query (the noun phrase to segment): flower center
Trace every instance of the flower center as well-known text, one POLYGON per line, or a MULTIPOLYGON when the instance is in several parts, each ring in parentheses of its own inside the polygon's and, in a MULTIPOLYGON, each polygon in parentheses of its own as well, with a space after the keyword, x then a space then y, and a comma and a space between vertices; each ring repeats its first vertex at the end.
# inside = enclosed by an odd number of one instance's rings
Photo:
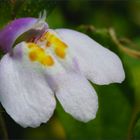
POLYGON ((29 53, 29 57, 31 61, 36 61, 40 63, 45 66, 52 66, 54 64, 54 60, 53 59, 50 55, 45 52, 45 50, 38 45, 34 43, 28 43, 29 53))
POLYGON ((36 42, 38 43, 28 42, 27 44, 29 51, 28 55, 30 60, 33 61, 39 62, 40 63, 45 66, 52 66, 54 64, 54 60, 52 56, 48 53, 47 52, 46 50, 51 47, 58 58, 63 59, 66 57, 66 52, 68 47, 59 37, 58 38, 56 34, 50 31, 49 31, 42 35, 42 37, 36 42), (43 45, 46 47, 43 47, 40 45, 39 44, 41 43, 46 45, 43 45))

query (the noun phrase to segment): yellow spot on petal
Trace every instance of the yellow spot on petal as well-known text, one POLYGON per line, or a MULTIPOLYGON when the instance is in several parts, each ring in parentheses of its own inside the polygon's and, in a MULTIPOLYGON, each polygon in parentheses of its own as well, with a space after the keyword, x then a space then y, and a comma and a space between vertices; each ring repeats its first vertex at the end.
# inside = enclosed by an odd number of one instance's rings
POLYGON ((68 47, 68 45, 61 40, 56 34, 50 31, 47 32, 43 35, 41 39, 44 41, 47 41, 46 46, 45 44, 46 48, 47 48, 51 46, 53 46, 54 51, 57 56, 63 59, 64 57, 65 59, 66 55, 67 51, 66 51, 68 47))
POLYGON ((51 45, 52 44, 48 41, 46 44, 46 47, 50 47, 51 45))
POLYGON ((29 52, 29 57, 31 61, 35 61, 37 59, 37 55, 36 51, 33 51, 29 52))
POLYGON ((41 64, 41 62, 44 58, 46 55, 44 53, 38 52, 38 59, 37 59, 41 64))
POLYGON ((61 47, 56 47, 55 50, 56 55, 60 57, 61 58, 65 58, 66 54, 65 49, 61 47))
POLYGON ((63 48, 68 48, 68 46, 63 42, 59 40, 55 42, 55 45, 63 48))
POLYGON ((47 54, 45 50, 38 45, 34 43, 27 43, 29 50, 29 51, 28 55, 30 60, 33 61, 39 62, 41 64, 45 66, 52 66, 54 63, 54 61, 52 57, 48 54, 47 54))
POLYGON ((32 48, 37 47, 37 44, 33 43, 28 43, 28 48, 32 48))
POLYGON ((49 56, 45 56, 41 61, 42 64, 46 66, 47 64, 47 66, 51 66, 55 63, 54 62, 52 57, 48 55, 49 56))
POLYGON ((45 53, 43 48, 39 47, 37 47, 36 50, 38 53, 45 53))
POLYGON ((45 37, 47 38, 52 34, 49 32, 50 31, 46 32, 45 37))
POLYGON ((50 43, 53 43, 55 39, 55 37, 52 33, 47 39, 50 43))

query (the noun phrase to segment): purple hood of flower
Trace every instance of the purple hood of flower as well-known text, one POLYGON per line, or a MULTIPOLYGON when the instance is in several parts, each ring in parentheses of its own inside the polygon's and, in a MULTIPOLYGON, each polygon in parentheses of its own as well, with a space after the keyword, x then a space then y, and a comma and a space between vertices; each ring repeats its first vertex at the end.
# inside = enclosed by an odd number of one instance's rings
MULTIPOLYGON (((29 18, 23 18, 17 19, 11 22, 0 31, 0 50, 1 50, 5 53, 9 52, 11 50, 12 46, 17 38, 25 32, 31 29, 35 23, 36 23, 38 19, 34 18, 27 17, 29 18)), ((46 25, 47 27, 47 24, 46 25)))

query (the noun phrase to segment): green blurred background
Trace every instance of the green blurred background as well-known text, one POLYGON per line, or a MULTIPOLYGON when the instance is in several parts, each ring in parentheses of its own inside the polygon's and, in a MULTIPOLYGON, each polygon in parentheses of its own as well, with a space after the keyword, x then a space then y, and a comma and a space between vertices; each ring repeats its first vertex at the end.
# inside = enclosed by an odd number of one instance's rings
POLYGON ((51 28, 69 28, 81 31, 87 34, 101 44, 118 54, 123 62, 126 74, 126 80, 121 84, 113 84, 106 86, 93 85, 97 92, 99 99, 99 108, 96 119, 93 120, 88 123, 83 123, 76 120, 66 113, 64 111, 59 103, 52 118, 47 124, 43 124, 39 127, 34 129, 32 128, 28 128, 24 129, 17 124, 7 115, 5 111, 1 107, 0 124, 0 139, 6 139, 7 135, 5 130, 7 129, 9 139, 17 139, 40 140, 132 140, 130 139, 140 140, 140 91, 140 0, 103 0, 105 1, 97 0, 66 0, 62 1, 58 0, 0 0, 0 26, 1 28, 13 19, 28 16, 38 17, 39 13, 45 9, 47 12, 47 16, 46 20, 51 28))

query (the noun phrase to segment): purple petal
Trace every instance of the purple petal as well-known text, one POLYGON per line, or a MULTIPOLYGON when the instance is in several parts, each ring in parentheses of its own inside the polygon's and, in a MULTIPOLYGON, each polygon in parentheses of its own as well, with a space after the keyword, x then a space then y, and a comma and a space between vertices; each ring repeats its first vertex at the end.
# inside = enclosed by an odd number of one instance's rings
POLYGON ((17 38, 22 34, 27 31, 30 30, 37 21, 39 19, 33 18, 29 18, 29 17, 27 18, 23 18, 17 19, 8 24, 7 26, 0 31, 0 48, 4 53, 9 52, 12 47, 12 46, 17 38))

